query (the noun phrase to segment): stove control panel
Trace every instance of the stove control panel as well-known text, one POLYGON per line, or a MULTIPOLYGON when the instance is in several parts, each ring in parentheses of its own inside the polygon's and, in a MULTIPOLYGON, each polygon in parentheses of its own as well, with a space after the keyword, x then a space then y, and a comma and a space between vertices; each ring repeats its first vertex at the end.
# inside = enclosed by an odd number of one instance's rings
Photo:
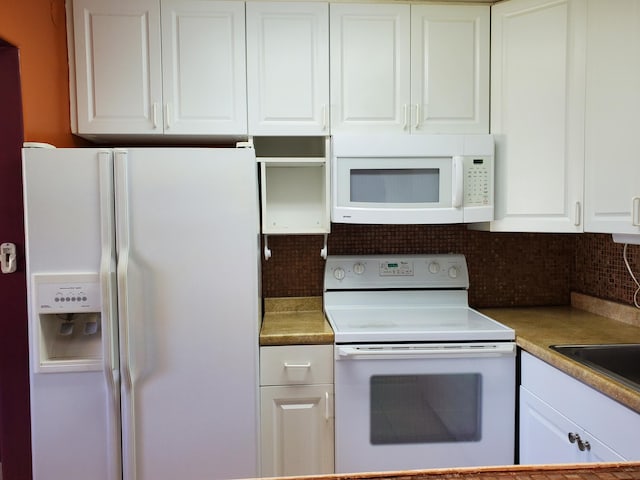
POLYGON ((324 290, 375 289, 411 288, 420 289, 468 289, 469 283, 467 266, 465 256, 458 254, 441 254, 437 255, 417 255, 329 256, 326 261, 324 290))
POLYGON ((379 276, 414 276, 414 266, 413 262, 405 260, 393 261, 384 260, 379 263, 379 276))

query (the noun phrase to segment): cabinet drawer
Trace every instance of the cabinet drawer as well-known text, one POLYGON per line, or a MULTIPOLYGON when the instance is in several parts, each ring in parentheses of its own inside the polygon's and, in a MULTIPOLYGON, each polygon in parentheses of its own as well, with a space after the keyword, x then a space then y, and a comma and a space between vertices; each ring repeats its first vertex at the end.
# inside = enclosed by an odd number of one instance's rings
POLYGON ((333 345, 305 345, 301 346, 277 346, 260 348, 260 382, 261 386, 270 385, 312 384, 327 383, 333 383, 333 345))

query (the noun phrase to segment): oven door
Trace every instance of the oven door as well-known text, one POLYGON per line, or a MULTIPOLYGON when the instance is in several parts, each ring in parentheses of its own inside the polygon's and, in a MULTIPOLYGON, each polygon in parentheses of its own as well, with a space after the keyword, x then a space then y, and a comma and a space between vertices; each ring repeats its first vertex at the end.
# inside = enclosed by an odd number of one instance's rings
POLYGON ((515 343, 488 343, 404 345, 336 345, 335 395, 336 473, 510 464, 514 464, 515 410, 515 343))
POLYGON ((336 156, 332 167, 334 176, 333 183, 332 218, 334 222, 354 223, 401 224, 424 223, 463 223, 463 157, 382 157, 372 156, 344 157, 336 156))

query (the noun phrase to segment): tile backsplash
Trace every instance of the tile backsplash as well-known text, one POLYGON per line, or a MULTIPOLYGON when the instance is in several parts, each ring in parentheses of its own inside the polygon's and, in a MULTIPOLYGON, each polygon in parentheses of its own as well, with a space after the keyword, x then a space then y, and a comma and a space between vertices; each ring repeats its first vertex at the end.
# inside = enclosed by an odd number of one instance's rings
MULTIPOLYGON (((596 297, 628 304, 633 304, 633 296, 637 288, 623 261, 623 245, 614 243, 609 234, 583 234, 576 236, 575 274, 572 278, 572 290, 596 297)), ((636 278, 640 279, 640 246, 628 245, 627 255, 629 264, 636 278)))
MULTIPOLYGON (((466 255, 470 276, 469 300, 471 305, 478 308, 482 307, 550 305, 565 305, 570 303, 570 292, 574 291, 632 305, 635 288, 622 260, 622 246, 612 242, 610 235, 594 234, 494 233, 470 230, 465 225, 361 225, 333 224, 328 243, 329 254, 388 254, 461 253, 466 255)), ((325 261, 320 256, 323 240, 322 236, 274 236, 268 238, 273 257, 268 261, 262 260, 263 297, 321 296, 325 261)), ((640 247, 629 246, 628 255, 633 271, 640 273, 640 247)))

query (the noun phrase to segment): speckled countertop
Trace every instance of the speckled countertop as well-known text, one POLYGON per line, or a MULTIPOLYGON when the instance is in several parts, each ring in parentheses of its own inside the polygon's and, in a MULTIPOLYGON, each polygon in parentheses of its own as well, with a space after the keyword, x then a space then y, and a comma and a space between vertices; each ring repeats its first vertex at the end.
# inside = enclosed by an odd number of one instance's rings
POLYGON ((638 318, 640 311, 634 308, 577 294, 572 294, 572 306, 560 307, 502 308, 480 309, 481 312, 516 330, 516 342, 523 349, 627 406, 640 414, 640 393, 608 377, 582 365, 549 348, 550 345, 571 344, 595 344, 640 343, 640 325, 638 318))
POLYGON ((288 297, 286 298, 265 298, 264 303, 264 313, 259 342, 261 346, 320 344, 334 344, 334 334, 323 312, 322 297, 288 297))

